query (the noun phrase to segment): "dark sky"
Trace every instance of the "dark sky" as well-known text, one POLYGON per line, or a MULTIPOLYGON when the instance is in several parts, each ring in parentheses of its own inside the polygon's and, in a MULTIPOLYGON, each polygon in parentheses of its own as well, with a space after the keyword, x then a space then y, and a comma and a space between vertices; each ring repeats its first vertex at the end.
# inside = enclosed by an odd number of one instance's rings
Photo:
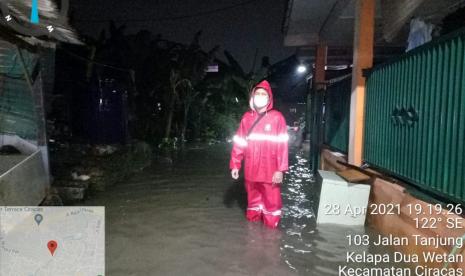
POLYGON ((269 56, 272 64, 294 53, 294 49, 283 47, 283 36, 281 30, 285 7, 287 1, 283 0, 131 0, 70 0, 75 18, 79 20, 74 24, 81 34, 94 35, 109 25, 104 21, 112 19, 121 24, 127 19, 127 33, 134 33, 141 29, 148 29, 155 34, 160 33, 166 39, 186 43, 190 41, 195 33, 199 30, 203 31, 201 44, 206 51, 216 45, 221 46, 221 50, 228 49, 239 61, 246 71, 250 71, 256 48, 258 48, 258 62, 262 56, 269 56), (226 9, 207 14, 203 13, 224 8, 226 9), (202 16, 194 16, 201 12, 202 16), (178 19, 165 19, 174 17, 178 19))

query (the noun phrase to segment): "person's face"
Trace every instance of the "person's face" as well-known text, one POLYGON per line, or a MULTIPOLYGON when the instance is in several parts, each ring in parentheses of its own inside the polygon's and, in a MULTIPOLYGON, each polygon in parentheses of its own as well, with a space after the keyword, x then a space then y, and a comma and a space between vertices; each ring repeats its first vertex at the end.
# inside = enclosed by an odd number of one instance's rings
POLYGON ((263 108, 267 106, 269 102, 269 98, 268 94, 266 90, 261 88, 255 89, 253 97, 254 105, 257 108, 263 108))

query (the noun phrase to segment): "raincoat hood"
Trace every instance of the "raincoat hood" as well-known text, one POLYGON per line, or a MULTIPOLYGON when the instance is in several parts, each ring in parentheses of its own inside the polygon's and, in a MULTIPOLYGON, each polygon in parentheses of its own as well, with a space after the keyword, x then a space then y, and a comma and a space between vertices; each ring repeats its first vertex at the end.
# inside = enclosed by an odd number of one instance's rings
POLYGON ((273 96, 271 87, 268 81, 264 80, 263 80, 255 86, 252 90, 250 97, 249 104, 251 109, 256 112, 253 102, 253 95, 255 90, 259 88, 265 89, 268 94, 269 98, 269 102, 267 106, 266 111, 268 111, 272 109, 273 107, 273 96))

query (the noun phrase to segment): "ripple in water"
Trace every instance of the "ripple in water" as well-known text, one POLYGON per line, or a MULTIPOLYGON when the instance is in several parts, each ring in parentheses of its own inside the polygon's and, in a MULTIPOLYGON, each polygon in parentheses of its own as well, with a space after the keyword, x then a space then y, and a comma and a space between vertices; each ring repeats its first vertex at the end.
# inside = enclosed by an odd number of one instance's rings
POLYGON ((337 225, 321 225, 316 228, 316 218, 315 211, 317 208, 320 187, 317 182, 312 181, 314 178, 308 166, 308 160, 301 152, 290 153, 290 166, 284 183, 282 188, 283 206, 283 214, 281 226, 284 233, 282 237, 280 248, 281 256, 285 264, 292 270, 298 274, 309 275, 338 275, 338 265, 345 265, 346 254, 347 250, 356 252, 373 251, 373 249, 361 246, 352 248, 348 248, 348 242, 346 236, 352 234, 367 234, 371 235, 372 230, 364 227, 345 227, 337 225))

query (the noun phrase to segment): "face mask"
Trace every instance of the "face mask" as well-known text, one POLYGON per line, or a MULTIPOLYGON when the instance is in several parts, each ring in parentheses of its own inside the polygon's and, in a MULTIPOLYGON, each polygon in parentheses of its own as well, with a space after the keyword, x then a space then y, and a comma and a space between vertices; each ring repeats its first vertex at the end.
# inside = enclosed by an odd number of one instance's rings
POLYGON ((256 95, 258 96, 254 96, 254 103, 255 107, 260 108, 262 108, 268 105, 268 96, 260 96, 256 95))

